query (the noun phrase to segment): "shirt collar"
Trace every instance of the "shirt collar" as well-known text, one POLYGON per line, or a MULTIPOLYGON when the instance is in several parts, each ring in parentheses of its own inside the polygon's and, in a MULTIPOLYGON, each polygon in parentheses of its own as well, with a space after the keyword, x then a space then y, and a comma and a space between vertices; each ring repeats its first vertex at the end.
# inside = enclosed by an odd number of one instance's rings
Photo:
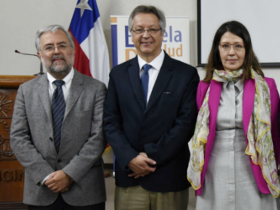
POLYGON ((237 89, 238 87, 239 92, 241 92, 243 90, 244 86, 244 82, 242 78, 236 82, 235 85, 237 89))
MULTIPOLYGON (((161 70, 160 69, 163 63, 164 57, 164 52, 165 51, 161 50, 161 53, 153 60, 149 63, 147 64, 150 64, 153 68, 153 69, 157 70, 161 70)), ((139 67, 140 71, 141 71, 144 65, 148 63, 144 60, 138 55, 137 57, 138 59, 139 67)))
MULTIPOLYGON (((71 85, 72 80, 74 75, 74 71, 73 66, 72 68, 68 74, 62 79, 65 83, 66 84, 64 84, 67 89, 69 89, 71 85)), ((48 71, 47 74, 47 78, 49 82, 50 86, 55 84, 52 83, 56 80, 48 71)))

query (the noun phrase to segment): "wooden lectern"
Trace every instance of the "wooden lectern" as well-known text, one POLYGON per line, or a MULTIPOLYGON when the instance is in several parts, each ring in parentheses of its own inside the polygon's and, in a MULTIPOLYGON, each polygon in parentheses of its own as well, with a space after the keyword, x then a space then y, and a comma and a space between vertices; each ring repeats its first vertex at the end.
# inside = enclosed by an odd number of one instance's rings
POLYGON ((13 110, 15 99, 19 85, 31 79, 35 78, 35 76, 16 76, 0 75, 0 210, 14 209, 15 210, 27 209, 27 206, 22 203, 23 197, 24 175, 24 169, 21 165, 17 160, 10 147, 10 129, 13 110))

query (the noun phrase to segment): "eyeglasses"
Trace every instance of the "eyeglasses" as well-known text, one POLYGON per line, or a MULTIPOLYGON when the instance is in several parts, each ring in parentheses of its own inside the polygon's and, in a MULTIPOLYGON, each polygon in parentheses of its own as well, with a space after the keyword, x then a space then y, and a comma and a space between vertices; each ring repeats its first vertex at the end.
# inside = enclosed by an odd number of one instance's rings
POLYGON ((62 43, 58 45, 57 46, 49 45, 43 47, 43 50, 46 52, 53 52, 55 51, 55 47, 56 48, 61 51, 65 51, 70 45, 66 43, 62 43))
POLYGON ((148 30, 143 29, 139 29, 133 30, 131 28, 131 31, 137 34, 142 34, 146 32, 146 31, 150 34, 152 35, 158 33, 156 32, 163 30, 161 28, 157 29, 152 28, 150 29, 146 29, 148 30))
POLYGON ((238 43, 233 44, 223 43, 219 45, 221 46, 219 47, 221 47, 223 51, 228 52, 231 50, 231 45, 236 53, 237 52, 244 50, 245 48, 244 46, 238 43))

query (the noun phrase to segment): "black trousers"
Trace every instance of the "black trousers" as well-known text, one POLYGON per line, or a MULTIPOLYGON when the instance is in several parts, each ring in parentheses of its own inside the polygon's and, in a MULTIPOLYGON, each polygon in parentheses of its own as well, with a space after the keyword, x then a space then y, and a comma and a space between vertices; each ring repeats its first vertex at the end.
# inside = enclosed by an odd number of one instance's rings
POLYGON ((36 206, 28 205, 28 210, 105 210, 105 202, 93 205, 85 206, 71 206, 65 202, 60 194, 59 195, 56 201, 52 204, 48 206, 36 206))

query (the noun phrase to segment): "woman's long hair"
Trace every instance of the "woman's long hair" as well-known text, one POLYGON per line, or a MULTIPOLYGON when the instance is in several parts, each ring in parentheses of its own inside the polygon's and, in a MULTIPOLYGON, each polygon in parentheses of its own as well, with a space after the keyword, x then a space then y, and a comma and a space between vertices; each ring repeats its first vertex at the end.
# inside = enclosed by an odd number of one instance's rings
POLYGON ((219 50, 219 46, 221 38, 226 32, 230 32, 241 38, 242 38, 243 41, 245 46, 245 56, 244 61, 242 66, 243 72, 243 80, 250 79, 251 77, 251 69, 252 67, 257 73, 263 77, 264 77, 264 75, 257 58, 253 50, 250 35, 248 31, 244 25, 239 22, 235 21, 230 21, 221 25, 215 34, 211 49, 208 60, 208 64, 207 64, 205 69, 206 73, 205 77, 203 81, 208 83, 212 80, 214 70, 216 69, 221 70, 219 69, 224 69, 222 63, 220 56, 219 50))

